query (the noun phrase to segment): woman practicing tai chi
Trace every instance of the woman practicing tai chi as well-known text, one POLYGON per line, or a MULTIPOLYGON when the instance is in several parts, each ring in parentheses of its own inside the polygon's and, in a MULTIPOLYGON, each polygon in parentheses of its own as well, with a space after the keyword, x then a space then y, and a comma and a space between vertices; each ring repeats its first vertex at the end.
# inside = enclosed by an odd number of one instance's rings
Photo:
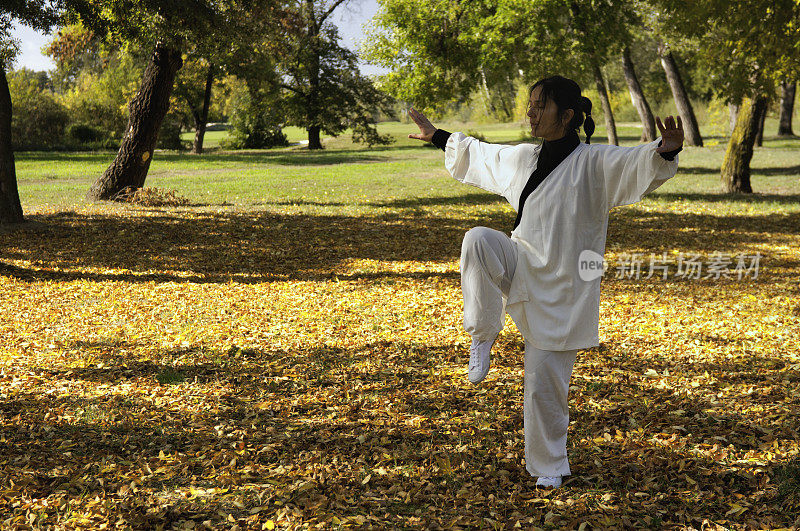
POLYGON ((675 175, 684 137, 681 118, 656 119, 662 138, 636 147, 588 145, 594 129, 589 98, 582 97, 578 83, 559 75, 541 80, 531 87, 528 113, 533 137, 543 137, 541 145, 525 143, 514 146, 486 143, 465 135, 437 129, 425 116, 413 109, 408 112, 421 131, 408 137, 431 142, 445 151, 445 166, 455 179, 503 196, 518 211, 511 235, 484 227, 469 229, 463 240, 460 265, 464 307, 464 326, 472 338, 468 375, 470 382, 479 383, 489 371, 490 351, 503 325, 506 310, 525 339, 524 368, 524 422, 526 470, 537 479, 537 487, 559 487, 570 471, 566 449, 566 438, 569 421, 567 396, 570 378, 577 351, 599 345, 598 330, 601 273, 610 208, 634 203, 675 175), (581 144, 576 130, 583 124, 587 143, 581 144))

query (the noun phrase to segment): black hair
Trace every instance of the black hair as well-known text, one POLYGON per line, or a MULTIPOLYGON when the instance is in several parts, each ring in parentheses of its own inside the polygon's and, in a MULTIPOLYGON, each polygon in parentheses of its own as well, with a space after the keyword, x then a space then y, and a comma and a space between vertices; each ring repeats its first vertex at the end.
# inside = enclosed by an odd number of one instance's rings
POLYGON ((590 144, 590 139, 595 130, 595 124, 591 116, 592 102, 587 98, 582 96, 580 86, 573 80, 557 75, 539 80, 530 88, 529 95, 538 87, 542 87, 542 96, 545 102, 550 99, 557 105, 559 119, 563 117, 567 110, 572 109, 574 114, 567 127, 569 131, 578 129, 583 125, 586 138, 586 144, 590 144))

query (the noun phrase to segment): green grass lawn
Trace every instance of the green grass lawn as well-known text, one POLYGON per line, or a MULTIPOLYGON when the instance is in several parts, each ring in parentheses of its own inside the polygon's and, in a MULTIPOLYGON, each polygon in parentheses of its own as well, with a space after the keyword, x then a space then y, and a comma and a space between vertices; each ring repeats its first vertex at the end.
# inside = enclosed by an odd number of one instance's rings
MULTIPOLYGON (((393 122, 381 124, 380 130, 395 137, 395 144, 370 148, 352 144, 347 136, 325 139, 326 150, 312 153, 300 146, 272 150, 226 151, 211 149, 200 157, 188 153, 160 152, 154 156, 146 186, 175 190, 195 204, 235 206, 241 207, 305 205, 319 209, 331 205, 367 214, 379 203, 404 199, 451 197, 476 193, 475 189, 461 186, 449 178, 443 167, 441 152, 405 136, 413 129, 411 124, 393 122)), ((680 156, 679 175, 648 198, 647 202, 693 197, 694 202, 716 202, 716 208, 729 208, 731 212, 752 208, 797 209, 797 200, 783 200, 780 196, 797 196, 800 192, 798 173, 800 141, 767 137, 763 148, 756 149, 752 164, 752 182, 758 202, 745 197, 732 200, 722 190, 719 172, 726 145, 725 138, 708 138, 704 148, 685 147, 680 156)), ((93 182, 105 169, 116 153, 31 153, 17 153, 17 171, 21 198, 27 212, 37 212, 39 208, 58 208, 84 204, 83 196, 93 182)), ((477 131, 493 142, 515 142, 521 140, 521 124, 475 124, 443 123, 442 127, 450 130, 477 131)), ((618 124, 618 132, 623 145, 637 145, 641 129, 632 124, 618 124)), ((594 140, 602 141, 605 129, 599 128, 594 140)), ((290 136, 300 135, 298 128, 287 128, 290 136)), ((217 141, 225 131, 213 131, 217 141)))
MULTIPOLYGON (((466 381, 469 338, 462 328, 459 258, 463 233, 478 224, 509 232, 515 212, 499 198, 453 181, 444 169, 442 152, 406 138, 410 124, 381 124, 398 142, 388 147, 355 146, 345 137, 325 140, 326 150, 313 153, 298 147, 244 152, 155 153, 146 186, 174 190, 191 201, 184 207, 157 207, 84 201, 84 195, 115 153, 18 153, 17 171, 24 212, 35 224, 0 236, 0 422, 0 528, 100 528, 104 523, 132 529, 385 529, 631 529, 776 529, 800 525, 800 394, 800 139, 779 140, 769 135, 753 157, 753 195, 723 195, 719 175, 726 140, 710 138, 707 147, 683 149, 678 175, 639 203, 611 211, 606 256, 613 267, 638 252, 672 258, 669 278, 627 278, 610 269, 603 278, 599 347, 580 351, 571 382, 568 450, 573 476, 556 492, 537 491, 523 464, 522 415, 523 341, 510 319, 493 350, 492 371, 479 387, 466 381), (675 259, 692 253, 706 263, 717 253, 761 257, 757 278, 679 278, 675 259)), ((448 130, 480 130, 490 141, 518 141, 520 125, 440 124, 448 130)), ((622 124, 623 144, 637 144, 638 128, 622 124)))

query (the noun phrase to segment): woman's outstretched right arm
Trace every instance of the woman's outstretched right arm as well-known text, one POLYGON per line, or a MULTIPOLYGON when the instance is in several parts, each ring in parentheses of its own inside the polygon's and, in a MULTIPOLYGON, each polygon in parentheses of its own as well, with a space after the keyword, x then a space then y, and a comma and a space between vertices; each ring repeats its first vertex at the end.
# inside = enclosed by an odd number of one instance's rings
POLYGON ((410 134, 408 138, 413 138, 434 143, 445 150, 445 165, 447 169, 456 180, 478 187, 490 192, 505 196, 510 202, 509 188, 518 166, 519 151, 512 146, 483 142, 458 132, 450 134, 438 129, 422 114, 412 108, 408 114, 420 129, 420 134, 410 134))

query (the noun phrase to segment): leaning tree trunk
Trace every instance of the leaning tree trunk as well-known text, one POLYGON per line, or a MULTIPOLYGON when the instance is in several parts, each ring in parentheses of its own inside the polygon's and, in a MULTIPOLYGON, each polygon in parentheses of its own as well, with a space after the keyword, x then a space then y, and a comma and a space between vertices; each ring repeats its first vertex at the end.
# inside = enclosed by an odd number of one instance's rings
POLYGON ((675 103, 679 114, 682 118, 684 125, 686 144, 690 146, 702 146, 703 144, 698 125, 693 109, 672 53, 664 43, 660 43, 658 47, 658 54, 672 92, 675 103))
POLYGON ((725 189, 730 193, 740 192, 745 193, 753 193, 750 181, 750 162, 752 158, 759 120, 763 109, 766 108, 766 98, 761 96, 754 99, 745 98, 742 102, 738 114, 736 126, 731 136, 726 152, 721 171, 721 176, 725 189))
POLYGON ((780 114, 779 121, 778 136, 794 136, 792 129, 792 117, 794 109, 794 104, 796 89, 796 81, 791 83, 785 81, 781 83, 781 91, 780 114))
POLYGON ((25 221, 18 193, 14 155, 11 136, 12 102, 6 76, 5 65, 0 62, 0 223, 20 223, 25 221))
POLYGON ((156 143, 160 126, 169 108, 169 100, 174 84, 175 77, 182 64, 181 53, 159 42, 145 70, 139 91, 129 104, 129 121, 117 156, 105 172, 94 184, 87 195, 88 199, 112 199, 124 190, 141 188, 145 181, 156 143))
POLYGON ((206 131, 211 95, 212 87, 214 79, 214 66, 212 62, 209 66, 206 82, 202 111, 198 114, 195 110, 195 126, 196 128, 193 146, 193 152, 196 154, 202 154, 203 148, 204 135, 206 131))
POLYGON ((764 127, 766 117, 768 109, 768 105, 764 105, 764 106, 760 113, 757 125, 757 131, 756 135, 755 144, 758 147, 762 147, 763 143, 763 139, 764 127))
POLYGON ((657 137, 654 117, 642 89, 635 71, 634 63, 631 58, 630 49, 627 45, 623 51, 623 68, 624 74, 629 90, 632 102, 636 108, 642 123, 643 131, 641 141, 649 142, 654 141, 657 137))
POLYGON ((619 145, 616 129, 615 122, 601 69, 596 61, 592 61, 593 74, 604 114, 608 140, 609 144, 615 145, 619 145))

